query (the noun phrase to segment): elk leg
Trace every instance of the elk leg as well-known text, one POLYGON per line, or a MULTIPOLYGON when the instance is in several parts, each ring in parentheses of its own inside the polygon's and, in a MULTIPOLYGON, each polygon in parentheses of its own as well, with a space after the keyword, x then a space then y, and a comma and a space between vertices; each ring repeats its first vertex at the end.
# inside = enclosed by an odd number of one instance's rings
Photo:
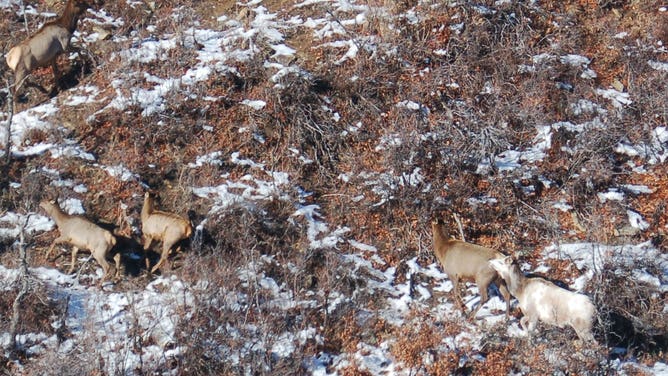
POLYGON ((144 247, 143 245, 145 259, 146 269, 150 271, 150 260, 148 256, 148 251, 153 241, 152 237, 144 235, 144 247))
POLYGON ((488 286, 482 285, 478 285, 479 287, 479 292, 481 297, 479 302, 477 306, 471 315, 472 318, 475 317, 484 304, 489 300, 487 289, 488 286))
POLYGON ((160 260, 159 261, 153 268, 151 272, 154 272, 160 268, 167 260, 169 256, 171 250, 176 241, 175 241, 171 239, 165 239, 163 242, 163 247, 160 260))
POLYGON ((14 84, 13 93, 15 97, 17 97, 20 89, 24 82, 23 82, 26 78, 26 74, 24 70, 20 68, 16 70, 14 84))
POLYGON ((53 250, 56 244, 58 239, 57 239, 53 241, 48 250, 45 257, 47 261, 49 261, 49 257, 53 250))
POLYGON ((451 277, 453 284, 453 290, 455 295, 455 299, 462 309, 464 309, 465 305, 464 306, 463 300, 460 293, 459 278, 457 277, 453 277, 452 279, 451 277))
POLYGON ((74 270, 76 262, 76 257, 78 252, 78 248, 73 246, 71 260, 71 264, 67 274, 71 274, 74 270))
POLYGON ((500 292, 506 303, 506 312, 505 314, 506 322, 509 318, 510 306, 510 301, 511 297, 507 287, 504 281, 500 278, 498 278, 496 283, 498 287, 500 292))
POLYGON ((105 256, 99 257, 98 254, 94 253, 93 255, 94 257, 98 263, 103 269, 103 275, 102 280, 105 280, 108 275, 110 267, 109 263, 108 263, 104 257, 105 256))
POLYGON ((45 258, 49 261, 49 257, 53 250, 56 244, 60 244, 67 241, 67 239, 66 239, 61 236, 57 238, 52 242, 52 243, 46 254, 45 258))
POLYGON ((531 333, 535 328, 536 324, 536 320, 528 317, 528 316, 524 315, 520 321, 522 328, 526 331, 529 336, 531 333))
POLYGON ((120 264, 121 260, 121 256, 120 251, 113 256, 113 259, 114 257, 116 271, 115 272, 115 278, 119 278, 121 273, 121 269, 120 264))
POLYGON ((170 253, 171 255, 175 255, 181 252, 182 251, 181 246, 177 246, 175 249, 171 250, 170 249, 170 253))
POLYGON ((158 270, 167 259, 168 254, 164 253, 161 255, 161 257, 157 264, 151 269, 151 273, 153 273, 158 270))
POLYGON ((60 82, 60 74, 57 63, 56 59, 55 58, 51 64, 54 78, 54 88, 52 88, 51 92, 57 92, 60 88, 61 87, 60 82))

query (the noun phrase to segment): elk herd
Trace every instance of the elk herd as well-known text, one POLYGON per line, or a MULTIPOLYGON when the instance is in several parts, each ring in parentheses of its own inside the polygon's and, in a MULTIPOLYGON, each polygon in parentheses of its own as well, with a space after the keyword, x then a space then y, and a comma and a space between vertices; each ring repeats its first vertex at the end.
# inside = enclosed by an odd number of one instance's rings
POLYGON ((488 248, 462 241, 450 239, 447 228, 440 219, 434 219, 432 223, 433 246, 434 254, 453 284, 454 295, 463 307, 458 284, 462 280, 475 281, 481 296, 479 304, 472 316, 474 317, 483 304, 488 301, 487 289, 491 283, 496 284, 506 304, 506 319, 508 318, 510 307, 510 295, 514 296, 523 315, 520 321, 521 328, 530 335, 539 321, 546 324, 560 327, 569 326, 573 328, 581 341, 588 342, 596 342, 592 333, 593 324, 596 317, 596 310, 590 298, 585 295, 573 292, 558 286, 550 281, 539 277, 526 277, 515 260, 508 256, 488 248))
MULTIPOLYGON (((521 271, 518 265, 512 258, 491 249, 462 241, 450 239, 446 226, 439 220, 434 220, 432 224, 434 254, 453 283, 455 299, 463 306, 459 282, 468 280, 476 283, 481 297, 478 307, 472 312, 473 317, 488 300, 487 288, 493 283, 497 286, 506 304, 506 320, 509 316, 511 296, 517 298, 523 316, 519 323, 526 332, 533 331, 538 321, 561 327, 568 325, 573 328, 582 341, 593 341, 592 328, 596 312, 595 307, 587 296, 566 290, 543 278, 528 278, 521 271)), ((86 10, 99 2, 91 0, 68 0, 61 16, 45 24, 33 35, 11 49, 6 56, 7 65, 14 73, 14 98, 34 68, 52 66, 56 88, 59 81, 59 73, 56 61, 58 56, 70 49, 70 41, 80 17, 86 10)), ((39 206, 55 221, 60 234, 52 243, 47 253, 47 259, 56 244, 65 243, 72 245, 70 273, 74 270, 78 249, 88 250, 103 269, 105 279, 110 272, 111 267, 107 259, 113 258, 116 276, 119 277, 121 254, 113 249, 117 242, 115 235, 83 217, 64 213, 56 202, 42 201, 39 206)), ((166 261, 171 251, 179 249, 178 243, 192 235, 192 228, 188 220, 176 214, 155 210, 153 194, 146 192, 141 213, 143 248, 145 253, 149 250, 154 241, 163 242, 159 261, 150 269, 149 258, 145 255, 147 271, 156 272, 166 261)))
MULTIPOLYGON (((61 243, 66 243, 72 246, 71 264, 68 273, 72 273, 75 266, 77 254, 80 248, 90 251, 93 257, 103 269, 104 274, 103 281, 108 275, 111 268, 107 260, 111 256, 115 262, 115 278, 120 277, 121 252, 113 249, 117 242, 115 235, 99 226, 82 216, 65 214, 55 201, 44 200, 39 205, 55 222, 60 234, 52 243, 47 252, 46 258, 48 259, 55 245, 61 243)), ((181 241, 189 238, 192 233, 192 227, 188 220, 176 214, 162 211, 155 209, 155 198, 153 193, 146 191, 141 212, 143 247, 147 270, 154 274, 166 261, 171 251, 179 252, 181 241), (148 253, 154 241, 162 242, 162 249, 159 261, 151 268, 148 253)))
MULTIPOLYGON (((570 326, 583 342, 595 342, 592 330, 597 311, 589 297, 563 288, 543 278, 525 276, 516 261, 500 252, 478 245, 450 238, 447 228, 442 220, 436 219, 431 222, 434 254, 453 284, 453 293, 460 306, 464 307, 460 289, 460 282, 471 281, 477 285, 481 299, 470 317, 474 317, 489 299, 487 290, 492 283, 497 286, 506 306, 505 317, 509 318, 511 296, 516 298, 523 316, 520 321, 521 326, 527 334, 531 334, 539 321, 549 325, 561 327, 570 326)), ((44 200, 39 205, 55 222, 60 234, 52 243, 46 254, 47 260, 56 244, 65 243, 72 245, 71 264, 68 273, 73 273, 79 249, 89 250, 104 272, 103 280, 108 276, 111 267, 107 259, 114 258, 116 278, 120 276, 121 253, 113 250, 117 242, 113 234, 81 216, 65 214, 55 201, 44 200)), ((179 251, 179 243, 192 235, 192 226, 188 220, 176 214, 155 209, 155 198, 151 192, 145 192, 141 214, 143 246, 146 269, 153 273, 160 269, 172 251, 179 251), (159 261, 151 268, 147 253, 155 240, 162 243, 159 261)))
MULTIPOLYGON (((546 324, 560 327, 571 326, 581 341, 595 342, 592 330, 597 311, 589 297, 563 288, 543 278, 525 276, 516 261, 500 252, 478 245, 450 238, 448 230, 442 220, 434 219, 431 224, 433 239, 433 253, 453 284, 453 293, 459 306, 464 307, 460 289, 460 282, 471 281, 477 285, 481 299, 471 315, 473 318, 489 299, 487 290, 491 284, 495 284, 506 304, 505 318, 509 318, 511 296, 516 298, 523 316, 520 321, 521 326, 527 334, 531 334, 539 321, 546 324)), ((89 250, 104 272, 103 280, 108 276, 111 267, 107 259, 114 258, 116 279, 120 276, 121 253, 113 250, 118 240, 111 232, 95 224, 82 216, 65 214, 55 201, 44 200, 39 205, 55 222, 60 234, 52 243, 46 254, 47 260, 56 244, 65 243, 72 245, 71 264, 68 273, 73 273, 79 249, 89 250)), ((153 192, 145 192, 141 214, 143 246, 146 269, 153 273, 160 269, 172 251, 179 252, 180 242, 191 237, 192 227, 188 220, 176 214, 155 209, 155 198, 153 192), (163 243, 159 261, 151 268, 147 253, 154 241, 163 243)))
MULTIPOLYGON (((68 0, 60 16, 53 20, 45 23, 37 32, 10 49, 5 58, 7 65, 14 74, 14 82, 10 89, 15 100, 21 87, 34 86, 43 92, 48 92, 42 86, 28 81, 31 72, 40 67, 52 66, 54 80, 53 91, 59 89, 60 79, 57 58, 72 48, 70 42, 82 14, 90 8, 102 4, 102 0, 68 0)), ((56 244, 63 243, 72 245, 72 257, 69 273, 73 271, 79 249, 89 250, 104 272, 104 279, 108 276, 111 267, 107 259, 112 256, 115 263, 115 273, 118 278, 120 271, 121 254, 113 251, 117 241, 116 237, 109 231, 102 228, 82 216, 70 215, 63 212, 56 202, 45 200, 40 203, 40 207, 54 220, 61 235, 53 241, 47 253, 47 260, 56 244)), ((149 258, 145 256, 147 268, 153 273, 166 262, 171 250, 179 251, 179 242, 190 237, 192 228, 188 220, 175 214, 154 209, 154 197, 147 191, 144 200, 144 204, 141 212, 143 244, 145 255, 155 240, 163 244, 159 261, 151 269, 149 258)))

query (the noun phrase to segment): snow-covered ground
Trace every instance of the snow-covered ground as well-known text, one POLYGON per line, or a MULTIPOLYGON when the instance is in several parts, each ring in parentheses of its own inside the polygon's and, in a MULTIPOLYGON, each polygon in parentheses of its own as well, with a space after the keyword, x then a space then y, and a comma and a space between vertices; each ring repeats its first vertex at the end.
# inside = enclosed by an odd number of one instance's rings
MULTIPOLYGON (((195 86, 213 76, 235 71, 235 63, 246 61, 261 51, 257 43, 267 44, 275 52, 263 63, 276 86, 287 73, 309 74, 297 65, 288 62, 298 51, 285 43, 285 33, 292 28, 312 29, 313 38, 326 40, 321 47, 342 49, 338 65, 355 58, 359 47, 375 49, 375 40, 353 41, 344 26, 363 24, 372 12, 377 18, 379 9, 342 0, 327 3, 333 13, 303 18, 298 10, 314 2, 302 2, 280 14, 269 11, 261 0, 238 5, 248 10, 250 23, 220 13, 216 29, 199 28, 196 22, 177 35, 167 33, 149 38, 112 36, 112 42, 130 43, 132 47, 107 57, 118 68, 111 71, 112 91, 91 83, 70 90, 42 104, 15 114, 12 125, 12 154, 17 157, 47 155, 53 158, 77 158, 121 181, 137 179, 136 173, 121 165, 105 166, 70 138, 59 143, 30 141, 27 135, 36 128, 50 134, 64 127, 57 114, 64 108, 75 108, 94 103, 107 103, 97 113, 139 106, 144 116, 160 113, 175 92, 193 100, 216 101, 220 98, 197 98, 195 86), (174 76, 164 77, 141 70, 167 59, 171 50, 196 43, 203 45, 197 51, 197 64, 174 76), (333 14, 350 15, 344 19, 333 19, 333 14)), ((52 268, 32 267, 29 272, 56 297, 70 297, 66 324, 74 335, 60 343, 58 338, 40 333, 22 333, 17 340, 30 356, 50 351, 64 356, 85 339, 98 342, 98 351, 108 373, 133 375, 140 364, 163 364, 184 350, 174 344, 175 328, 196 309, 193 296, 206 286, 206 279, 192 286, 174 275, 158 277, 141 290, 118 292, 113 284, 83 284, 74 276, 65 275, 52 268), (136 335, 152 344, 137 349, 136 335)), ((422 267, 416 259, 407 260, 408 275, 399 276, 376 255, 376 246, 349 237, 348 227, 325 220, 317 203, 302 203, 291 173, 269 168, 263 160, 251 160, 238 151, 229 155, 214 151, 188 162, 187 168, 196 170, 211 165, 231 164, 245 167, 247 175, 233 177, 223 174, 212 186, 191 186, 192 194, 209 201, 209 216, 236 205, 251 207, 262 201, 281 200, 295 206, 291 220, 304 224, 310 249, 324 249, 346 244, 351 251, 340 256, 353 274, 369 280, 365 293, 387 296, 379 315, 391 325, 401 326, 412 308, 422 307, 452 317, 464 317, 451 298, 452 285, 436 263, 422 267), (409 281, 421 275, 434 284, 420 283, 412 287, 409 281)), ((553 244, 543 250, 544 260, 555 258, 572 261, 583 276, 569 283, 574 290, 581 290, 608 259, 628 266, 646 258, 660 266, 661 275, 638 269, 637 278, 663 291, 668 291, 668 255, 647 243, 609 246, 602 243, 553 244)), ((411 375, 390 353, 391 340, 375 344, 363 344, 353 353, 316 355, 304 365, 314 375, 335 374, 353 362, 373 375, 411 375)), ((581 133, 607 126, 599 117, 581 124, 566 122, 537 125, 532 145, 503 151, 492 161, 502 173, 517 172, 530 177, 550 149, 553 135, 561 129, 581 133)), ((255 285, 271 298, 264 305, 278 309, 319 304, 317 297, 300 301, 290 287, 264 274, 262 264, 276 262, 269 255, 238 271, 239 282, 255 285)), ((504 302, 495 295, 466 327, 466 331, 445 341, 445 345, 479 347, 483 330, 503 321, 504 302)), ((287 331, 265 342, 252 337, 244 348, 263 349, 278 358, 289 358, 297 345, 309 341, 322 342, 317 326, 294 332, 287 331)), ((617 150, 649 165, 665 163, 668 153, 668 129, 657 125, 648 144, 618 144, 617 150)), ((15 239, 26 220, 25 230, 32 235, 54 230, 54 223, 41 213, 4 212, 0 218, 0 238, 15 239)), ((572 112, 605 115, 605 110, 591 100, 611 101, 617 108, 631 105, 635 98, 611 88, 598 89, 599 98, 582 99, 572 112)), ((577 55, 553 56, 539 55, 518 70, 531 71, 541 64, 563 64, 580 68, 584 79, 596 78, 588 58, 577 55)), ((362 172, 369 185, 376 186, 381 198, 386 185, 423 183, 424 177, 418 168, 411 174, 397 175, 362 172)), ((626 200, 629 191, 636 195, 652 193, 648 186, 624 186, 598 193, 600 200, 626 200)), ((74 180, 63 179, 57 170, 43 169, 51 184, 73 193, 87 192, 87 187, 74 180)), ((83 22, 116 27, 124 23, 103 9, 89 12, 83 22)), ((0 290, 10 289, 19 271, 0 266, 0 290)), ((408 99, 397 102, 397 106, 429 116, 432 109, 408 99)), ((67 196, 59 203, 69 213, 84 214, 82 202, 67 196)), ((644 231, 646 220, 631 207, 628 211, 628 225, 644 231)), ((335 309, 338 303, 351 297, 337 291, 328 291, 328 309, 335 309)), ((248 298, 227 287, 228 300, 220 304, 241 305, 248 298)), ((668 375, 668 365, 659 362, 650 367, 636 366, 646 373, 668 375)), ((252 97, 240 102, 252 111, 263 111, 267 103, 252 97)), ((76 32, 75 43, 96 44, 96 35, 76 32)), ((468 288, 466 307, 471 310, 478 301, 475 287, 468 288)), ((18 1, 0 1, 2 11, 20 12, 18 1)), ((511 321, 507 330, 510 336, 524 336, 516 321, 511 321)), ((527 271, 550 272, 546 265, 525 265, 527 271)), ((395 147, 392 137, 378 141, 378 148, 395 147)), ((563 212, 572 209, 564 201, 552 203, 563 212)), ((471 205, 494 205, 493 200, 482 199, 471 205)), ((89 282, 101 279, 101 270, 87 277, 89 282)), ((1 333, 0 346, 9 344, 8 333, 1 333)), ((665 70, 665 63, 647 62, 658 70, 665 70)), ((492 166, 482 163, 477 169, 481 174, 492 166)), ((0 127, 0 139, 5 139, 5 126, 0 127)), ((20 189, 20 183, 14 183, 11 189, 20 189)), ((32 7, 26 11, 37 14, 32 7)), ((668 302, 664 311, 668 315, 668 302)))

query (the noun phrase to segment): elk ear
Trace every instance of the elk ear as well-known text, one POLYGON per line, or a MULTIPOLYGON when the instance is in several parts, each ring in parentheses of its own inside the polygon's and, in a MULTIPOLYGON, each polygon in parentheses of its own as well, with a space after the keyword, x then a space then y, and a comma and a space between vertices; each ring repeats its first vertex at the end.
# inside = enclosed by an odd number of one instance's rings
POLYGON ((512 258, 510 257, 512 256, 506 256, 504 259, 504 263, 507 265, 511 265, 513 262, 512 258))

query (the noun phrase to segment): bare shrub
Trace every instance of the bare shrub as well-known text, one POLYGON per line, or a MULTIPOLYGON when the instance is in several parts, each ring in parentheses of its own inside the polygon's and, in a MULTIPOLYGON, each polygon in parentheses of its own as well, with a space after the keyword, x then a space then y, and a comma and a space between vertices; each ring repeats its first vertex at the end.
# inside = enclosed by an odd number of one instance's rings
MULTIPOLYGON (((272 145, 283 145, 287 148, 295 148, 301 152, 303 156, 313 161, 318 168, 314 173, 319 174, 334 174, 340 142, 339 131, 335 124, 334 115, 327 104, 316 92, 315 83, 310 79, 300 74, 291 73, 284 77, 279 84, 283 87, 279 90, 272 90, 270 99, 273 104, 273 121, 269 122, 263 131, 272 145)), ((311 171, 309 169, 301 168, 305 172, 311 171)))
POLYGON ((600 351, 575 347, 567 335, 554 331, 550 331, 545 341, 537 343, 524 340, 513 341, 512 350, 507 355, 513 362, 512 368, 516 370, 527 370, 531 375, 550 374, 554 373, 567 374, 598 375, 612 371, 606 362, 605 354, 600 351))
POLYGON ((664 305, 667 293, 660 291, 657 287, 641 281, 633 276, 634 270, 640 269, 654 275, 661 275, 661 268, 651 260, 637 260, 630 266, 619 266, 624 264, 611 263, 604 265, 595 284, 594 296, 600 317, 600 331, 608 346, 622 348, 631 356, 642 356, 657 357, 668 350, 668 327, 665 320, 664 305))
MULTIPOLYGON (((177 343, 184 346, 185 351, 178 359, 179 369, 195 375, 220 374, 243 374, 251 370, 265 374, 287 375, 301 373, 302 357, 313 352, 314 342, 307 340, 302 342, 296 338, 292 343, 295 347, 291 356, 274 353, 274 345, 282 346, 285 333, 293 333, 297 334, 313 325, 307 309, 282 309, 272 304, 273 295, 259 286, 259 280, 249 279, 244 281, 239 279, 237 268, 231 264, 224 267, 209 270, 209 283, 206 289, 197 291, 195 303, 197 307, 188 321, 177 327, 177 343)), ((268 275, 266 269, 254 270, 260 275, 268 275)))
MULTIPOLYGON (((237 327, 245 313, 228 309, 222 304, 212 304, 208 302, 222 301, 226 298, 224 290, 215 287, 209 292, 204 292, 196 301, 198 308, 185 326, 177 328, 176 338, 178 343, 184 346, 185 350, 179 361, 179 369, 194 375, 225 374, 242 373, 243 350, 246 336, 253 337, 256 333, 249 332, 242 327, 237 327), (232 356, 239 357, 239 364, 231 364, 228 360, 232 356)), ((226 282, 222 279, 217 278, 218 282, 226 282)))
POLYGON ((233 207, 213 218, 209 218, 201 248, 188 255, 182 271, 185 275, 198 276, 206 274, 208 283, 196 292, 196 310, 188 321, 177 329, 178 343, 185 345, 186 351, 179 359, 179 369, 186 369, 192 374, 209 374, 213 373, 232 374, 256 371, 268 374, 298 374, 302 372, 302 357, 315 352, 316 339, 294 339, 294 354, 286 357, 272 352, 273 346, 281 344, 286 333, 298 333, 311 330, 314 321, 322 320, 312 308, 281 308, 275 301, 274 292, 262 284, 270 279, 290 292, 295 300, 305 299, 303 291, 314 288, 314 284, 320 283, 301 254, 292 254, 285 242, 293 242, 298 232, 286 221, 273 220, 284 215, 284 207, 273 203, 263 208, 270 210, 264 214, 261 208, 233 207), (284 267, 288 264, 296 264, 292 271, 284 267), (238 359, 232 363, 228 359, 238 359))
MULTIPOLYGON (((105 5, 105 9, 115 16, 124 19, 122 26, 115 31, 120 35, 127 36, 134 32, 144 33, 146 31, 146 27, 155 21, 155 14, 154 9, 150 9, 149 3, 134 3, 130 6, 116 2, 107 2, 105 5)), ((169 6, 169 2, 165 1, 157 5, 169 6)))
MULTIPOLYGON (((48 335, 55 334, 55 330, 51 325, 52 318, 59 316, 63 308, 58 301, 49 296, 48 292, 44 286, 36 285, 28 295, 22 301, 21 319, 17 329, 18 333, 33 333, 44 332, 48 335)), ((0 325, 6 330, 8 323, 5 321, 12 317, 12 304, 16 296, 16 291, 10 291, 0 294, 0 317, 4 318, 0 321, 0 325)))
POLYGON ((578 342, 573 340, 573 335, 559 328, 539 324, 541 334, 540 338, 514 337, 509 335, 507 324, 501 323, 486 329, 482 335, 480 354, 486 359, 482 362, 470 361, 469 366, 473 369, 475 374, 495 375, 522 372, 531 375, 553 374, 554 373, 565 374, 600 375, 610 371, 611 366, 607 363, 605 349, 601 347, 581 347, 578 342))
POLYGON ((95 358, 94 352, 85 350, 80 346, 75 348, 65 356, 56 351, 48 350, 37 359, 24 365, 24 374, 56 374, 66 376, 73 376, 85 374, 91 375, 102 374, 103 371, 95 358))

